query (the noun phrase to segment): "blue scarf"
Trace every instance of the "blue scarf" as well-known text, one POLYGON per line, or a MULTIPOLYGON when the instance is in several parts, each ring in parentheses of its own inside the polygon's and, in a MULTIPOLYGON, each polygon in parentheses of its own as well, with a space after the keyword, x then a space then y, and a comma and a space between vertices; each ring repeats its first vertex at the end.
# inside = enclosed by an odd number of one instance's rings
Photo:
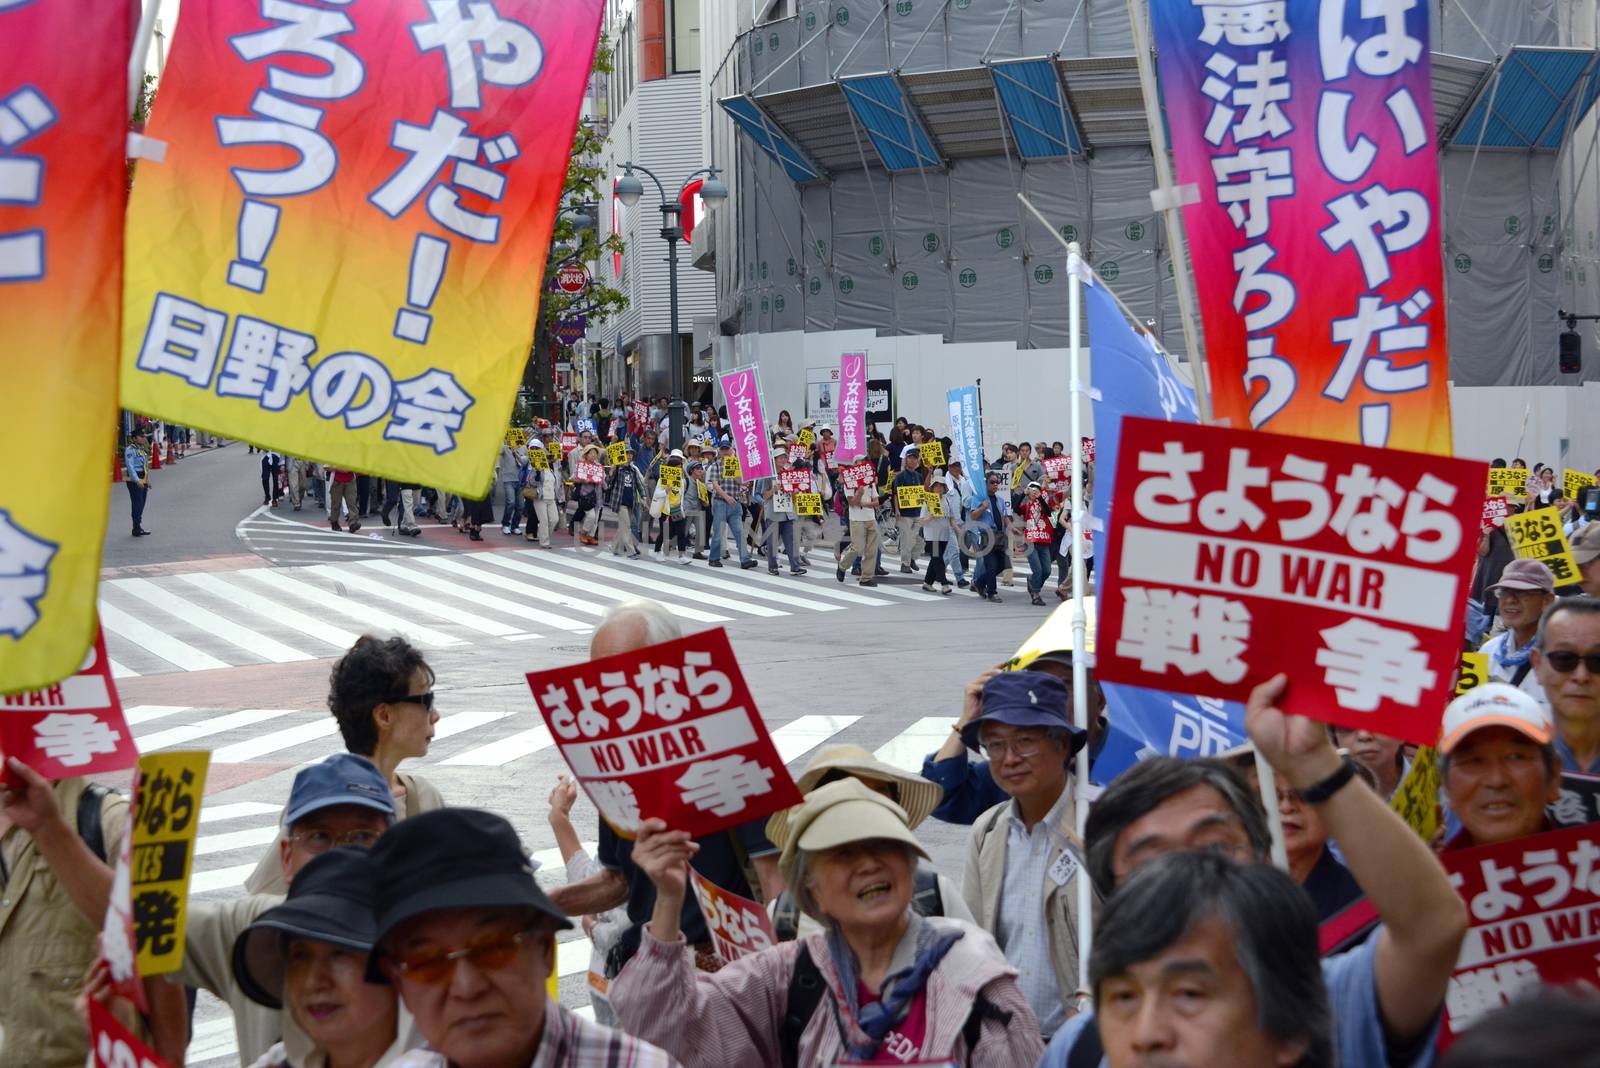
POLYGON ((1514 634, 1508 629, 1503 635, 1504 639, 1498 657, 1501 664, 1507 669, 1518 669, 1530 663, 1531 651, 1537 638, 1530 639, 1527 644, 1518 649, 1513 649, 1514 634))
POLYGON ((916 928, 916 950, 911 966, 885 977, 878 1001, 861 1008, 857 996, 859 975, 854 954, 846 942, 838 925, 830 922, 826 935, 828 947, 846 999, 848 1012, 871 1041, 865 1045, 852 1044, 846 1031, 841 1037, 851 1059, 865 1062, 876 1056, 884 1038, 891 1029, 904 1021, 916 996, 923 991, 929 979, 947 953, 964 936, 960 930, 941 934, 928 924, 919 922, 913 917, 916 928))

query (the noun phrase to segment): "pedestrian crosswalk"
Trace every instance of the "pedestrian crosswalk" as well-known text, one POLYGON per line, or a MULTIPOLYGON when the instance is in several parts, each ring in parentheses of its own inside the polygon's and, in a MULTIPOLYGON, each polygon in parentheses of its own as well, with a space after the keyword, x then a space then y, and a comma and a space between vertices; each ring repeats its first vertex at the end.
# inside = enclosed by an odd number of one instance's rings
POLYGON ((449 547, 428 543, 427 539, 403 537, 381 524, 381 519, 372 516, 365 520, 362 530, 354 534, 330 529, 324 519, 320 526, 311 526, 320 510, 313 499, 307 498, 301 514, 306 521, 289 518, 290 507, 285 503, 276 510, 265 506, 256 509, 236 525, 235 533, 244 545, 258 555, 279 566, 307 566, 315 563, 345 561, 356 558, 425 556, 451 552, 449 547))
POLYGON ((703 626, 859 608, 879 608, 928 597, 911 582, 899 587, 886 581, 872 590, 836 584, 825 549, 812 550, 821 565, 804 576, 770 575, 761 569, 686 567, 571 548, 548 550, 498 550, 322 562, 298 567, 261 567, 149 577, 110 578, 101 583, 100 616, 116 673, 123 677, 266 664, 288 664, 338 656, 365 631, 397 632, 424 649, 451 648, 493 639, 515 642, 540 637, 589 634, 616 602, 643 597, 658 600, 687 624, 703 626))

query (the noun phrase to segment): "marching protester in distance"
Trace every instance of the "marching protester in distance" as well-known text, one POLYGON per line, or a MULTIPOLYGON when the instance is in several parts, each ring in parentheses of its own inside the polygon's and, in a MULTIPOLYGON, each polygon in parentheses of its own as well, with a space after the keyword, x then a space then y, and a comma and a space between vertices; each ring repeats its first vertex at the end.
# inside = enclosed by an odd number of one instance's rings
POLYGON ((920 915, 911 907, 916 859, 927 855, 907 826, 904 809, 855 778, 817 788, 785 818, 782 866, 803 910, 820 924, 819 931, 741 959, 713 975, 698 974, 679 923, 689 864, 700 847, 686 835, 653 818, 642 823, 634 855, 656 885, 656 903, 640 949, 610 988, 613 1002, 629 1029, 690 1065, 787 1065, 814 1068, 844 1063, 952 1062, 982 1068, 1032 1065, 1041 1051, 1035 1020, 1004 957, 986 933, 962 921, 920 915))
MULTIPOLYGON (((1182 1064, 1188 1068, 1327 1068, 1384 1063, 1352 1057, 1357 1051, 1335 1051, 1335 1012, 1321 966, 1316 917, 1301 891, 1281 872, 1263 864, 1244 864, 1207 852, 1184 852, 1157 858, 1131 875, 1105 905, 1096 931, 1089 967, 1090 987, 1098 1009, 1096 1020, 1107 1063, 1113 1068, 1182 1064)), ((1384 1056, 1381 1034, 1359 1052, 1384 1056)), ((1053 1047, 1043 1063, 1063 1064, 1053 1047)))
POLYGON ((1335 746, 1348 752, 1352 758, 1373 775, 1378 794, 1387 800, 1392 799, 1403 780, 1407 765, 1403 744, 1401 740, 1367 730, 1333 726, 1330 728, 1335 746))
POLYGON ((123 453, 123 477, 129 494, 132 536, 145 536, 152 533, 142 527, 142 519, 148 495, 148 468, 144 452, 147 445, 145 432, 136 426, 129 437, 129 443, 123 453))
POLYGON ((519 454, 519 450, 508 442, 502 441, 495 468, 495 481, 501 492, 501 527, 503 535, 514 535, 520 533, 520 525, 517 520, 520 503, 520 476, 526 462, 519 454))
MULTIPOLYGON (((639 948, 642 926, 650 917, 656 901, 655 885, 631 856, 639 843, 622 838, 605 820, 600 821, 597 856, 604 873, 552 890, 552 898, 569 915, 599 914, 625 904, 630 923, 607 960, 606 977, 613 978, 639 948)), ((784 887, 778 864, 777 848, 766 838, 763 821, 753 820, 727 831, 698 840, 694 868, 709 881, 740 896, 764 902, 775 899, 784 887), (746 873, 746 861, 761 885, 751 886, 746 873)), ((637 599, 613 606, 591 637, 590 659, 600 659, 681 638, 679 622, 658 602, 637 599)), ((701 912, 692 897, 682 902, 677 928, 685 932, 699 967, 711 971, 720 966, 701 912)))
POLYGON ((627 552, 630 559, 639 559, 639 518, 637 505, 643 494, 644 477, 634 462, 635 455, 633 446, 624 444, 625 456, 623 463, 611 467, 605 484, 604 505, 617 515, 617 526, 610 548, 615 557, 627 552))
POLYGON ((779 574, 778 548, 780 543, 788 558, 790 575, 798 576, 807 572, 797 555, 794 530, 796 514, 792 495, 782 492, 779 473, 790 470, 792 465, 786 452, 774 451, 775 473, 771 478, 759 480, 752 489, 752 497, 762 505, 764 526, 762 538, 769 574, 779 574))
POLYGON ((420 536, 421 531, 414 516, 421 487, 414 483, 402 483, 391 480, 386 483, 386 493, 380 515, 385 526, 391 525, 391 512, 393 516, 392 524, 397 534, 414 537, 420 536))
POLYGON ((686 493, 694 492, 684 471, 685 455, 682 450, 673 449, 661 466, 675 469, 684 483, 680 490, 672 490, 663 479, 657 483, 650 506, 651 517, 659 519, 652 555, 653 560, 664 563, 663 545, 669 534, 673 538, 677 561, 685 567, 692 562, 688 552, 687 525, 684 497, 686 493))
POLYGON ((684 492, 685 522, 692 559, 706 559, 706 544, 708 539, 709 491, 706 485, 705 466, 699 459, 689 461, 685 469, 686 477, 684 492))
POLYGON ((307 461, 294 457, 285 457, 285 475, 287 496, 294 511, 302 510, 309 479, 307 473, 307 461))
MULTIPOLYGON (((75 1024, 74 1003, 99 953, 98 938, 112 891, 113 873, 107 858, 116 856, 128 827, 129 804, 121 795, 78 776, 49 781, 14 756, 4 760, 18 786, 0 785, 0 1068, 83 1068, 88 1052, 86 1031, 75 1024)), ((183 991, 157 980, 144 983, 151 1010, 146 1034, 158 1052, 179 1064, 188 1038, 183 991)))
POLYGON ((963 536, 976 557, 971 589, 981 597, 993 603, 1001 603, 1002 599, 997 592, 997 583, 1009 566, 1007 555, 1007 521, 1010 514, 1009 495, 1001 489, 1001 475, 991 473, 986 476, 985 489, 970 501, 967 509, 968 529, 963 536))
MULTIPOLYGON (((865 748, 850 744, 838 744, 820 749, 795 781, 802 795, 846 779, 856 780, 902 807, 907 829, 914 832, 940 800, 941 788, 918 775, 907 773, 876 759, 865 748)), ((930 866, 915 866, 911 907, 923 916, 944 916, 973 923, 973 916, 960 895, 959 886, 930 866)), ((795 888, 790 884, 769 906, 778 939, 786 941, 822 930, 814 919, 801 910, 795 888)), ((775 843, 787 839, 787 820, 794 810, 786 810, 769 818, 766 836, 775 843)))
POLYGON ((298 1028, 293 1041, 277 1041, 251 1068, 386 1068, 421 1041, 408 1014, 401 1014, 393 985, 369 981, 365 971, 374 936, 372 859, 366 849, 339 847, 312 858, 300 872, 283 903, 265 911, 240 934, 232 949, 233 978, 248 999, 270 1010, 285 1011, 298 1028))
MULTIPOLYGON (((529 443, 530 467, 529 484, 524 490, 524 496, 531 492, 532 515, 526 529, 525 540, 532 543, 537 537, 539 548, 552 548, 551 539, 559 524, 560 510, 565 498, 559 447, 552 444, 548 449, 544 441, 534 440, 529 443), (535 452, 545 457, 545 467, 541 469, 533 466, 535 452)), ((545 430, 545 437, 552 437, 551 431, 545 430)))
POLYGON ((1085 879, 1081 841, 1077 840, 1070 768, 1072 756, 1087 742, 1087 733, 1070 725, 1069 691, 1058 678, 1035 670, 994 674, 982 687, 980 714, 961 729, 961 742, 987 756, 995 783, 1010 799, 977 817, 970 834, 962 890, 977 925, 990 932, 1019 972, 1017 984, 1032 1008, 1046 1042, 1064 1024, 1076 1003, 1078 964, 1079 880, 1085 879))
POLYGON ((907 444, 901 451, 901 467, 893 482, 891 489, 891 501, 898 531, 898 549, 901 573, 910 574, 916 572, 920 538, 919 526, 923 510, 920 504, 913 506, 903 506, 899 498, 899 491, 906 487, 924 488, 924 476, 920 468, 920 452, 915 445, 907 444))
MULTIPOLYGON (((1325 725, 1281 711, 1277 705, 1289 681, 1281 674, 1254 689, 1247 705, 1247 729, 1252 741, 1284 783, 1315 809, 1382 924, 1371 936, 1351 950, 1323 958, 1320 968, 1332 1009, 1337 1063, 1348 1068, 1394 1068, 1431 1063, 1444 995, 1466 931, 1466 909, 1428 847, 1357 775, 1355 763, 1334 750, 1325 725)), ((1223 761, 1156 756, 1135 764, 1112 782, 1091 808, 1086 829, 1088 868, 1097 888, 1108 897, 1140 866, 1166 854, 1188 851, 1216 852, 1240 863, 1266 863, 1271 845, 1264 811, 1244 780, 1223 761)), ((1080 1011, 1052 1041, 1041 1068, 1096 1064, 1091 1051, 1108 1047, 1092 1013, 1080 1011)))
POLYGON ((880 536, 876 516, 880 496, 877 482, 846 491, 849 540, 838 561, 835 571, 836 580, 843 584, 847 572, 851 571, 858 575, 858 584, 863 587, 875 587, 883 573, 881 567, 880 536))
POLYGON ((1550 1068, 1554 1066, 1587 1066, 1594 1061, 1596 1034, 1600 1034, 1600 995, 1575 984, 1564 988, 1539 987, 1488 1013, 1457 1038, 1439 1063, 1440 1068, 1550 1068))
POLYGON ((1496 843, 1552 830, 1545 808, 1560 795, 1561 769, 1553 744, 1549 712, 1524 692, 1503 683, 1491 681, 1451 700, 1443 719, 1439 762, 1445 796, 1451 812, 1461 821, 1461 829, 1443 846, 1446 851, 1496 843))
MULTIPOLYGON (((1276 801, 1282 827, 1288 866, 1287 873, 1310 899, 1319 923, 1334 917, 1363 896, 1360 887, 1329 846, 1329 833, 1315 808, 1305 802, 1299 792, 1279 782, 1276 787, 1276 801)), ((1241 754, 1232 757, 1234 764, 1259 797, 1260 784, 1254 759, 1254 746, 1245 745, 1241 754)))
POLYGON ((556 965, 555 934, 572 926, 570 921, 539 887, 525 850, 510 822, 492 813, 471 809, 441 809, 395 825, 371 850, 371 875, 376 931, 365 974, 370 981, 387 980, 399 995, 427 1044, 393 1061, 395 1068, 671 1068, 677 1063, 660 1051, 620 1031, 589 1021, 551 999, 545 986, 556 965))
POLYGON ((1577 535, 1571 539, 1570 546, 1573 558, 1579 569, 1582 592, 1592 597, 1600 597, 1600 523, 1590 521, 1577 535))
MULTIPOLYGON (((408 818, 446 805, 442 794, 431 782, 417 775, 397 771, 402 761, 426 757, 440 714, 434 706, 434 673, 419 650, 399 635, 384 640, 365 634, 333 665, 327 702, 348 752, 369 760, 387 782, 396 806, 396 818, 408 818)), ((288 887, 279 857, 284 835, 281 831, 277 842, 270 846, 243 886, 249 893, 284 894, 288 887)))
POLYGON ((1488 656, 1487 674, 1490 680, 1504 682, 1521 689, 1542 704, 1547 703, 1540 680, 1534 671, 1532 656, 1542 613, 1555 599, 1553 575, 1545 564, 1536 559, 1514 559, 1505 566, 1498 581, 1490 589, 1496 594, 1500 616, 1504 620, 1506 629, 1483 644, 1479 650, 1488 656))
POLYGON ((1600 774, 1600 598, 1582 595, 1560 598, 1546 610, 1539 623, 1532 658, 1555 728, 1554 745, 1564 770, 1591 775, 1600 774))
POLYGON ((1041 591, 1049 578, 1051 568, 1050 557, 1054 537, 1051 507, 1040 482, 1032 481, 1027 484, 1019 513, 1025 524, 1023 535, 1026 545, 1030 574, 1027 585, 1032 605, 1045 606, 1041 591))
POLYGON ((948 480, 942 472, 934 472, 929 478, 928 493, 938 495, 942 515, 934 515, 931 508, 922 519, 920 535, 928 551, 927 569, 922 585, 922 591, 932 593, 937 582, 941 595, 949 595, 954 591, 946 571, 946 547, 951 537, 950 512, 946 506, 951 495, 947 492, 948 480))
POLYGON ((484 526, 494 524, 493 486, 482 498, 462 498, 462 524, 460 529, 464 531, 472 541, 483 541, 482 532, 484 526))
MULTIPOLYGON (((573 491, 576 508, 569 521, 569 533, 574 533, 579 544, 592 546, 598 545, 599 507, 600 485, 595 483, 575 481, 573 491)), ((603 461, 600 446, 591 444, 574 450, 572 468, 575 474, 579 462, 601 465, 603 461)))
POLYGON ((280 503, 283 494, 282 486, 284 459, 278 452, 269 450, 263 453, 260 463, 260 473, 263 492, 263 504, 275 507, 280 503))
MULTIPOLYGON (((296 773, 283 821, 286 833, 279 843, 278 852, 283 881, 290 888, 311 859, 337 846, 370 847, 394 821, 396 806, 383 776, 368 759, 350 754, 335 754, 296 773)), ((301 1049, 308 1040, 294 1020, 249 998, 235 976, 232 959, 239 936, 266 911, 284 900, 277 894, 253 894, 224 901, 190 900, 182 964, 171 981, 207 991, 228 1004, 232 1012, 238 1051, 243 1064, 253 1064, 281 1039, 289 1049, 301 1049)))
POLYGON ((951 526, 951 537, 946 546, 945 555, 947 574, 955 577, 957 589, 970 588, 967 573, 968 555, 963 551, 962 538, 966 513, 966 504, 973 496, 975 492, 971 479, 965 475, 963 462, 959 458, 951 457, 946 467, 947 487, 944 505, 947 520, 951 526))
POLYGON ((358 532, 361 526, 356 494, 356 476, 354 472, 341 469, 331 469, 328 488, 328 512, 330 527, 334 530, 341 530, 341 505, 349 517, 348 530, 352 533, 358 532))
POLYGON ((722 462, 735 457, 731 439, 724 437, 720 441, 709 484, 711 494, 709 544, 710 559, 709 566, 721 569, 724 550, 724 529, 737 549, 741 569, 749 569, 757 566, 746 543, 741 526, 742 510, 749 497, 748 488, 741 478, 724 476, 722 462))

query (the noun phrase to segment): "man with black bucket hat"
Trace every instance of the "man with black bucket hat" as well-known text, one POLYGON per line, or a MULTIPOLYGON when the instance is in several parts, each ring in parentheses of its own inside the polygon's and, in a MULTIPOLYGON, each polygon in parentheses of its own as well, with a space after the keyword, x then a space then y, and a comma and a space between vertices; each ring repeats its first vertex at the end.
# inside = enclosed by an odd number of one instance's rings
POLYGON ((678 1063, 656 1047, 582 1018, 548 997, 545 986, 555 964, 555 933, 573 925, 540 888, 515 830, 503 817, 475 809, 447 808, 421 814, 392 827, 371 850, 376 930, 367 970, 368 979, 386 978, 395 985, 429 1046, 395 1061, 397 1068, 671 1068, 678 1063))

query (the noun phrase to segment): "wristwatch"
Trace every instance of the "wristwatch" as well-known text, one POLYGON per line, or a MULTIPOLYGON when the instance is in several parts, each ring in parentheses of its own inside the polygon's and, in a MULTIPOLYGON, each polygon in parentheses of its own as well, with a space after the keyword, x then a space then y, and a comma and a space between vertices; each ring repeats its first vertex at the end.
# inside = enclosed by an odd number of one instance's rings
POLYGON ((1357 769, 1353 760, 1348 755, 1341 757, 1341 766, 1336 772, 1309 787, 1299 791, 1302 800, 1311 804, 1319 804, 1328 800, 1355 777, 1357 769))

